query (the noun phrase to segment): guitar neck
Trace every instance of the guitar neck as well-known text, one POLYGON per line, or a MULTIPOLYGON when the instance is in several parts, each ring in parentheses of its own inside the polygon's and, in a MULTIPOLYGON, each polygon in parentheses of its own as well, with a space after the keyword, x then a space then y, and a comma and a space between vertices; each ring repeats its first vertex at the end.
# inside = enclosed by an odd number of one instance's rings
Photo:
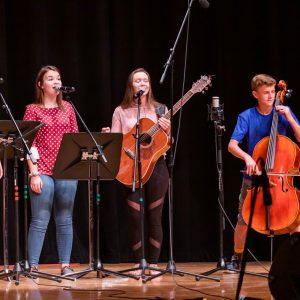
MULTIPOLYGON (((173 115, 175 115, 183 106, 194 94, 189 90, 173 107, 173 115)), ((171 110, 169 110, 164 116, 165 118, 170 119, 171 115, 171 110)))
MULTIPOLYGON (((213 76, 202 76, 197 82, 193 84, 192 88, 174 105, 172 111, 174 116, 183 106, 195 93, 199 92, 203 92, 211 82, 211 77, 213 76)), ((151 136, 157 132, 160 128, 160 127, 157 122, 149 129, 147 133, 151 136)), ((171 110, 169 110, 164 116, 164 118, 169 119, 170 119, 171 115, 171 110)))
MULTIPOLYGON (((194 94, 190 89, 180 100, 176 102, 176 103, 173 107, 173 115, 175 115, 183 106, 194 94)), ((148 134, 152 136, 155 133, 160 129, 160 126, 156 123, 148 130, 148 134)), ((171 115, 171 110, 169 110, 164 116, 164 118, 169 119, 170 119, 171 115)))

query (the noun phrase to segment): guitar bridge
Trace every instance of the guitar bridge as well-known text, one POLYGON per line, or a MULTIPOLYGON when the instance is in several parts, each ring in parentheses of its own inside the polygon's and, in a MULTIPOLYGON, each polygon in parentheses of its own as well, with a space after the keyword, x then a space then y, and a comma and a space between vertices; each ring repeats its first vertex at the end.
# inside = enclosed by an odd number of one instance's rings
POLYGON ((124 148, 125 153, 132 159, 134 159, 134 155, 133 151, 132 151, 128 148, 124 148))

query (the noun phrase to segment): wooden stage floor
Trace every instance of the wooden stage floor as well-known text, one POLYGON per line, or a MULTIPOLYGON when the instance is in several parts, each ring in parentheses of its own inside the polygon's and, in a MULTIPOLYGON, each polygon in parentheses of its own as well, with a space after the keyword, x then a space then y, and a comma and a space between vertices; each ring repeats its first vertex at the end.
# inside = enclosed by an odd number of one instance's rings
MULTIPOLYGON (((0 299, 10 300, 14 299, 19 300, 52 300, 56 299, 69 300, 74 300, 83 299, 87 300, 98 299, 151 299, 155 300, 170 299, 206 299, 210 300, 221 299, 235 299, 237 285, 239 277, 239 273, 232 274, 223 269, 208 276, 220 279, 219 282, 209 279, 203 278, 196 280, 195 276, 189 275, 182 276, 167 274, 143 283, 141 279, 123 278, 119 276, 109 276, 101 278, 97 278, 97 273, 93 271, 75 281, 64 280, 60 283, 51 280, 41 279, 31 279, 21 275, 19 281, 19 285, 17 285, 15 280, 8 281, 5 279, 0 279, 0 299)), ((269 290, 267 278, 246 274, 244 277, 241 294, 253 298, 269 300, 273 299, 269 290)), ((215 268, 217 263, 177 263, 175 268, 179 271, 200 274, 215 268)), ((249 262, 245 271, 262 273, 267 276, 270 266, 270 262, 263 262, 261 266, 255 262, 249 262)), ((132 267, 132 265, 126 264, 104 264, 103 267, 108 270, 115 271, 123 270, 132 267)), ((57 275, 59 274, 58 265, 41 265, 39 271, 51 273, 57 275)), ((86 269, 88 265, 73 265, 75 271, 80 271, 86 269)), ((166 264, 160 263, 159 267, 166 269, 166 264)), ((2 266, 0 270, 4 270, 2 266)))

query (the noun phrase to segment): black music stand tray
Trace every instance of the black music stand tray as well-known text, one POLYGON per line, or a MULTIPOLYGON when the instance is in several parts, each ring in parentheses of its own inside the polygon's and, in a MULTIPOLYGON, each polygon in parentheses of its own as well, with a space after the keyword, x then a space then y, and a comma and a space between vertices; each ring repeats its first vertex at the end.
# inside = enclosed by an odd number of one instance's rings
POLYGON ((120 133, 91 133, 104 152, 107 162, 103 161, 89 133, 81 133, 65 133, 62 140, 59 151, 53 171, 53 177, 56 179, 67 179, 88 180, 89 217, 89 268, 85 270, 71 273, 64 276, 67 277, 79 278, 91 272, 96 271, 98 278, 100 273, 105 276, 112 275, 137 279, 138 277, 117 272, 105 269, 100 260, 100 188, 99 190, 100 180, 114 180, 119 170, 121 150, 123 135, 120 133), (93 201, 96 197, 96 258, 94 256, 94 246, 93 236, 94 238, 93 201), (96 181, 97 189, 95 198, 93 188, 93 181, 96 181))
MULTIPOLYGON (((19 135, 15 124, 9 120, 0 120, 0 154, 3 159, 3 240, 4 268, 0 273, 5 273, 0 275, 0 279, 6 278, 10 281, 13 277, 15 280, 15 284, 19 286, 19 278, 21 274, 27 277, 34 278, 38 277, 61 282, 61 279, 54 275, 40 272, 30 272, 29 266, 27 260, 27 241, 25 238, 25 263, 21 264, 20 259, 19 216, 19 200, 17 166, 18 159, 24 158, 28 154, 24 151, 24 147, 22 139, 19 135), (16 260, 13 271, 9 269, 8 258, 8 247, 7 236, 8 232, 7 228, 8 212, 8 191, 7 164, 7 159, 14 159, 15 163, 14 172, 14 191, 15 195, 14 199, 15 217, 15 234, 16 260)), ((22 121, 20 120, 15 122, 20 130, 29 148, 30 147, 34 139, 36 132, 43 124, 38 121, 22 121)), ((24 210, 27 210, 27 202, 25 201, 24 206, 24 210)))

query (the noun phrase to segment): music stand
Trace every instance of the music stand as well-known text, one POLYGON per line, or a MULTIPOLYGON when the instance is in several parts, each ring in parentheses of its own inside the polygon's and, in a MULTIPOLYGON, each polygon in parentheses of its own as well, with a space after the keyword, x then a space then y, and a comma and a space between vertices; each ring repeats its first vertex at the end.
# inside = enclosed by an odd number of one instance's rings
POLYGON ((123 136, 121 133, 91 133, 98 144, 101 145, 107 159, 106 164, 102 161, 94 142, 89 134, 83 133, 65 133, 62 140, 59 151, 53 171, 53 177, 56 179, 67 179, 88 180, 89 217, 89 268, 85 270, 77 272, 73 272, 64 276, 67 277, 79 278, 91 272, 96 271, 99 278, 99 273, 106 275, 112 275, 131 278, 138 279, 136 276, 124 274, 106 269, 103 266, 100 260, 100 243, 99 239, 100 235, 100 180, 114 180, 119 170, 121 148, 123 136), (97 180, 96 203, 97 207, 96 214, 96 259, 94 256, 94 243, 93 238, 94 234, 93 205, 94 194, 93 187, 93 181, 97 180))
MULTIPOLYGON (((16 128, 13 122, 9 120, 0 120, 0 156, 3 161, 3 171, 2 192, 3 210, 2 212, 3 216, 3 229, 2 227, 3 235, 3 255, 4 269, 0 271, 0 273, 5 273, 0 276, 0 278, 7 277, 10 281, 11 274, 13 271, 9 270, 8 255, 8 226, 7 222, 8 218, 8 192, 7 163, 7 159, 13 159, 16 153, 22 156, 22 147, 15 138, 18 133, 16 128), (15 151, 16 149, 21 151, 15 151)), ((38 122, 22 121, 16 121, 17 124, 21 131, 26 137, 31 138, 29 142, 30 146, 33 140, 29 133, 36 131, 35 127, 42 123, 38 122)), ((19 258, 19 240, 18 233, 16 233, 16 239, 18 239, 16 243, 17 255, 17 261, 19 258)), ((18 222, 17 218, 14 219, 18 222)), ((19 203, 15 201, 15 204, 19 203)))
MULTIPOLYGON (((20 274, 29 277, 40 277, 60 282, 54 275, 39 275, 29 271, 28 262, 24 262, 23 267, 20 261, 20 250, 19 227, 19 196, 18 189, 17 160, 25 157, 26 155, 22 139, 19 135, 15 123, 9 120, 0 120, 0 154, 3 159, 3 235, 3 243, 4 265, 4 274, 0 274, 0 279, 7 277, 9 281, 12 276, 15 280, 15 284, 18 286, 20 274), (15 159, 14 174, 14 191, 15 195, 14 199, 15 217, 15 233, 16 261, 13 270, 9 270, 8 257, 7 227, 8 211, 8 189, 7 166, 7 159, 15 159)), ((38 121, 16 121, 17 126, 22 134, 23 138, 26 138, 26 142, 29 148, 30 147, 34 139, 36 132, 43 124, 38 121)), ((25 251, 25 256, 27 259, 27 244, 25 243, 26 246, 25 251)), ((24 204, 24 209, 27 209, 27 203, 24 204)))

